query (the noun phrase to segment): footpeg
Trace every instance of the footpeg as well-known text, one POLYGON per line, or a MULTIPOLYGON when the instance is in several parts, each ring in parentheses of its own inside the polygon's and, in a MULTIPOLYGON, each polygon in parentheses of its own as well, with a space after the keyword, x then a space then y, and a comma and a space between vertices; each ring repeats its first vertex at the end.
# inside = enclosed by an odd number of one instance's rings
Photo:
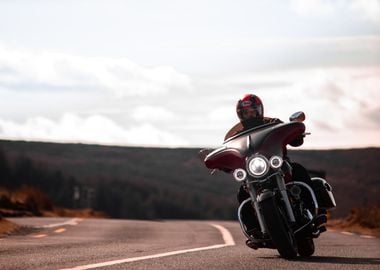
POLYGON ((256 250, 260 248, 265 248, 274 249, 276 248, 274 244, 269 240, 270 241, 266 241, 254 242, 253 240, 249 239, 247 240, 246 241, 246 245, 251 248, 256 250))
POLYGON ((260 245, 256 243, 249 239, 247 240, 246 241, 246 245, 251 248, 256 250, 261 247, 260 245))

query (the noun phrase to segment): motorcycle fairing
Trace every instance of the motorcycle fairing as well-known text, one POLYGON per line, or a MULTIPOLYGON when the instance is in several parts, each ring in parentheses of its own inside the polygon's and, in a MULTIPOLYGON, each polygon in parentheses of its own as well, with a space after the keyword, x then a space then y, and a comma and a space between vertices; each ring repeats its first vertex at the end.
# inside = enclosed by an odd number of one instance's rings
POLYGON ((275 155, 282 156, 286 149, 286 145, 299 138, 300 138, 305 131, 305 125, 300 122, 291 122, 289 123, 273 123, 254 128, 243 132, 230 138, 223 143, 223 146, 215 150, 206 156, 204 161, 207 168, 212 169, 218 169, 230 171, 240 168, 245 168, 246 162, 246 157, 254 153, 259 154, 259 153, 268 157, 275 155))
POLYGON ((250 134, 250 149, 256 153, 259 153, 265 156, 269 157, 275 155, 282 156, 286 151, 286 146, 296 140, 303 136, 303 134, 305 131, 305 125, 300 122, 292 122, 288 123, 282 123, 250 134))
POLYGON ((237 168, 244 168, 245 164, 245 157, 238 149, 232 148, 227 148, 224 146, 215 150, 208 155, 206 157, 204 161, 205 164, 207 168, 212 169, 220 169, 226 171, 231 171, 236 169, 237 168))

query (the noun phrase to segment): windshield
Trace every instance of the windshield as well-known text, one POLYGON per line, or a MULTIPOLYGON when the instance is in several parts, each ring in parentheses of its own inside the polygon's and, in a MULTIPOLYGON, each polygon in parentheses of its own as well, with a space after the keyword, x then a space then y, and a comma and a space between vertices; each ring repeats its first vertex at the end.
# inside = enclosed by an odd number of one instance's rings
POLYGON ((254 132, 259 130, 267 128, 274 125, 276 125, 279 123, 269 123, 267 124, 261 125, 257 127, 252 128, 239 133, 231 137, 224 141, 224 143, 226 143, 230 141, 235 140, 235 139, 243 136, 254 132))
POLYGON ((304 124, 299 122, 291 122, 289 123, 272 123, 253 128, 238 134, 225 141, 223 144, 226 148, 230 148, 237 149, 242 155, 247 156, 256 153, 260 153, 264 155, 282 155, 286 149, 286 145, 293 141, 293 140, 302 136, 305 130, 304 124))

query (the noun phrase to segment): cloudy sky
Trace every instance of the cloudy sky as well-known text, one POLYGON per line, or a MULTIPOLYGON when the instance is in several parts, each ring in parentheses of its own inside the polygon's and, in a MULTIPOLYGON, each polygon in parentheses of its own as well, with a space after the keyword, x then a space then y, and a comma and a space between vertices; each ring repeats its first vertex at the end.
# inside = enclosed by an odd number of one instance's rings
POLYGON ((307 114, 307 130, 313 134, 305 140, 304 149, 317 149, 380 146, 380 0, 269 0, 211 1, 144 0, 140 1, 116 0, 0 0, 0 139, 6 139, 172 147, 213 147, 221 144, 225 133, 238 120, 235 111, 236 101, 247 93, 255 93, 264 100, 265 114, 286 121, 291 113, 301 110, 307 114))

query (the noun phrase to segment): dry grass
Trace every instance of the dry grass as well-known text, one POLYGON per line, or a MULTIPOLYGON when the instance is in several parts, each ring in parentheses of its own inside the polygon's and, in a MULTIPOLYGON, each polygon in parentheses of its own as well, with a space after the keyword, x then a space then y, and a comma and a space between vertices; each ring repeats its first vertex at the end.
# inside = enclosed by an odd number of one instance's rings
POLYGON ((108 216, 102 212, 91 210, 93 209, 71 209, 54 207, 49 197, 37 188, 26 186, 24 186, 19 189, 11 190, 4 188, 0 188, 0 216, 9 217, 34 216, 57 217, 71 217, 94 218, 105 218, 108 216))
POLYGON ((3 188, 0 189, 0 204, 1 206, 0 213, 6 216, 24 216, 22 215, 31 216, 38 216, 42 215, 40 211, 48 211, 53 209, 53 205, 50 199, 42 192, 38 189, 33 187, 26 186, 22 186, 21 188, 14 190, 3 188))
POLYGON ((108 217, 104 213, 92 210, 93 209, 70 209, 54 207, 50 199, 41 191, 33 187, 28 187, 24 186, 19 189, 11 190, 4 188, 0 188, 0 236, 5 236, 23 229, 23 228, 1 217, 16 217, 33 216, 56 217, 69 217, 92 218, 104 218, 108 217))
POLYGON ((335 229, 349 231, 355 233, 370 235, 380 237, 380 205, 375 205, 377 206, 373 206, 362 208, 353 208, 350 215, 344 219, 335 219, 328 222, 328 227, 335 229))
POLYGON ((0 236, 3 235, 5 235, 11 233, 16 230, 19 229, 19 226, 5 219, 1 219, 0 217, 0 236))
POLYGON ((108 217, 105 213, 91 209, 87 208, 83 209, 77 209, 59 208, 55 207, 52 211, 43 211, 43 216, 48 217, 68 217, 89 218, 108 218, 108 217))

